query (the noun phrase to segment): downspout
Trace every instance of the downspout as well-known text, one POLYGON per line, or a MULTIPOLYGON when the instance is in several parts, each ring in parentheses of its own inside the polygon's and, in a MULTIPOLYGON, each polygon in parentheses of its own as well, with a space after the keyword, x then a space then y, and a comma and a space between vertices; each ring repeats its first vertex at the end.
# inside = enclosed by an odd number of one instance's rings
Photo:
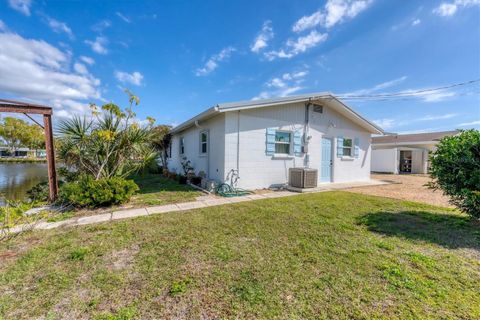
POLYGON ((305 105, 305 115, 304 128, 303 145, 305 157, 304 160, 304 166, 308 168, 310 163, 309 158, 308 150, 309 136, 309 114, 310 102, 311 98, 305 105))
POLYGON ((237 115, 237 154, 236 165, 237 175, 240 176, 239 173, 239 161, 240 143, 240 110, 238 110, 237 115))
MULTIPOLYGON (((208 130, 207 135, 207 155, 206 174, 208 179, 210 179, 210 141, 210 133, 208 130)), ((198 120, 195 120, 195 126, 201 130, 204 129, 201 125, 200 125, 198 120)))

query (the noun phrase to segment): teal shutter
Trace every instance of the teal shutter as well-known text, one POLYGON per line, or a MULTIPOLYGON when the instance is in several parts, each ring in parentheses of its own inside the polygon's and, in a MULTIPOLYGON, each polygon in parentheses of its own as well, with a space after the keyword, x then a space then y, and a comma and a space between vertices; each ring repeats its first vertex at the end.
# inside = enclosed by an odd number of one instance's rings
POLYGON ((344 141, 343 137, 337 137, 337 157, 342 157, 343 155, 343 139, 344 141))
POLYGON ((301 132, 299 131, 295 131, 294 136, 294 140, 293 138, 294 144, 294 148, 293 146, 295 156, 300 156, 302 155, 301 144, 301 132))
POLYGON ((275 136, 276 130, 273 128, 267 128, 266 131, 266 155, 274 155, 275 151, 275 136))
POLYGON ((354 141, 354 154, 355 158, 358 158, 359 156, 359 149, 360 151, 359 144, 359 138, 355 138, 354 141))

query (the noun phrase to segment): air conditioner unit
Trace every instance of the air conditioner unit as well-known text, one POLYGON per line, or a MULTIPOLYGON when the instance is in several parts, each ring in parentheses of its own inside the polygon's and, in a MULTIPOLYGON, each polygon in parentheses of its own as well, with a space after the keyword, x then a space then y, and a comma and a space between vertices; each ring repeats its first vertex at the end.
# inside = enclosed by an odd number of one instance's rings
POLYGON ((302 168, 289 168, 289 185, 296 188, 313 188, 317 186, 318 173, 318 169, 302 168))

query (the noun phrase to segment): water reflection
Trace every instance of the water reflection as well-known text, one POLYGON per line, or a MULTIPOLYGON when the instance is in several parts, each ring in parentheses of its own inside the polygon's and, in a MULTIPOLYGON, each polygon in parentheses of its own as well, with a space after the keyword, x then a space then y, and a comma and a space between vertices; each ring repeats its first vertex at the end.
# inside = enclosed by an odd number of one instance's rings
POLYGON ((0 205, 4 205, 5 199, 12 200, 20 200, 24 198, 28 190, 41 181, 47 181, 47 167, 46 163, 0 163, 0 205))

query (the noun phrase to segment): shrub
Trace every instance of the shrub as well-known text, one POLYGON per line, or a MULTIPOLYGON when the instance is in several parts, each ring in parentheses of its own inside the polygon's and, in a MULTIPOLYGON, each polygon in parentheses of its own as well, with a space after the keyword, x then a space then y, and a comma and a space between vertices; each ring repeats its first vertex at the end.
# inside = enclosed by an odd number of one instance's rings
POLYGON ((48 182, 40 182, 27 191, 27 197, 32 201, 39 201, 41 202, 48 201, 49 195, 49 187, 48 182))
POLYGON ((120 177, 106 178, 95 180, 90 176, 82 175, 77 181, 73 182, 67 183, 60 188, 59 199, 62 201, 77 207, 93 207, 106 206, 116 204, 121 204, 127 202, 136 191, 139 190, 138 186, 131 180, 126 180, 120 177))
POLYGON ((431 154, 430 159, 431 166, 430 173, 434 181, 428 185, 432 188, 440 189, 451 198, 450 202, 466 213, 475 218, 480 218, 480 130, 471 130, 463 131, 458 135, 444 138, 438 143, 436 151, 431 154))
POLYGON ((199 186, 201 183, 202 177, 198 176, 195 176, 190 179, 192 184, 197 185, 195 186, 199 186))

